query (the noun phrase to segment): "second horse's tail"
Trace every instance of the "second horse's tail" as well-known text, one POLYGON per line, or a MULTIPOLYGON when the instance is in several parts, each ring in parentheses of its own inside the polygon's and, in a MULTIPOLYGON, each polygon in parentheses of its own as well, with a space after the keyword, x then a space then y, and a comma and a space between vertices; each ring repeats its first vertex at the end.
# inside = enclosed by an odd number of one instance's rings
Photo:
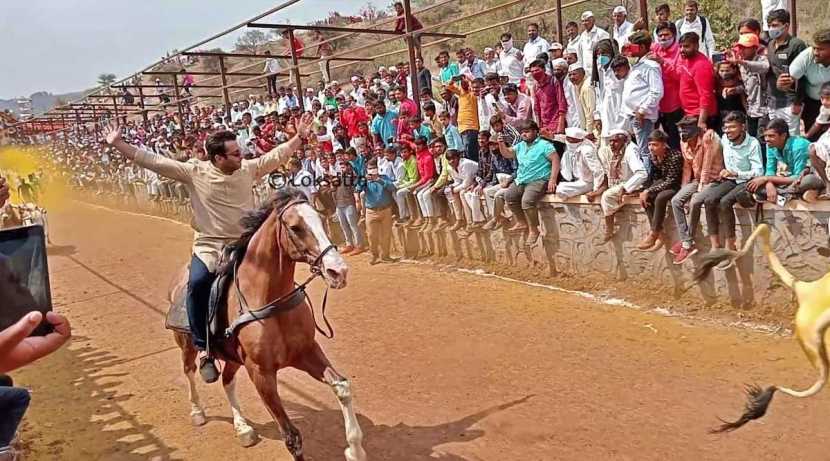
POLYGON ((779 277, 785 285, 792 288, 796 280, 794 276, 783 266, 778 258, 771 249, 770 240, 770 227, 766 224, 759 224, 755 230, 747 239, 743 247, 738 251, 723 249, 714 250, 705 255, 701 259, 701 264, 695 272, 693 279, 693 283, 699 283, 708 276, 712 269, 726 261, 734 261, 745 255, 752 247, 755 239, 760 237, 761 241, 761 246, 769 261, 770 267, 779 277))

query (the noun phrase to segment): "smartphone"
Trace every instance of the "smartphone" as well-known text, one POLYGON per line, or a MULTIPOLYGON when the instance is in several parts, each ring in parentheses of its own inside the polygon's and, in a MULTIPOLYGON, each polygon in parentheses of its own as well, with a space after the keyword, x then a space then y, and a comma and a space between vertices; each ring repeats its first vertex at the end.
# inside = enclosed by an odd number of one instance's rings
POLYGON ((715 64, 725 61, 726 57, 727 56, 723 53, 717 52, 718 53, 713 53, 712 58, 712 62, 715 64))
POLYGON ((36 225, 0 230, 0 330, 8 328, 30 312, 36 310, 44 313, 44 322, 31 334, 41 336, 52 332, 52 327, 45 319, 45 314, 52 310, 52 304, 47 257, 45 232, 43 226, 36 225))
POLYGON ((452 81, 458 82, 462 81, 462 77, 461 75, 457 75, 452 77, 452 81))

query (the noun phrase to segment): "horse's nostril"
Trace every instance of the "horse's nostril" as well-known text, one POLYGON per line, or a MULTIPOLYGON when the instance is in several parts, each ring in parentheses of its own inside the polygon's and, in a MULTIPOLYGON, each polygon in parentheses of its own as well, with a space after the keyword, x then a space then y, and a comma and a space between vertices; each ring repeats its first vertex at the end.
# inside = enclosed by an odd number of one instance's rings
POLYGON ((332 269, 328 269, 327 268, 326 273, 328 277, 329 278, 333 280, 338 280, 340 277, 340 273, 337 271, 332 269))

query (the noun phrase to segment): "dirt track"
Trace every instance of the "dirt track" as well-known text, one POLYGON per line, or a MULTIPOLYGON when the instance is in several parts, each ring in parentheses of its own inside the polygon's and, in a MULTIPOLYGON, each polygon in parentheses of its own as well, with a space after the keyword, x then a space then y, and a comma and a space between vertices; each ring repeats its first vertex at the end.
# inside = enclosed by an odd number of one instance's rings
MULTIPOLYGON (((487 278, 405 263, 371 267, 363 255, 352 259, 350 287, 330 295, 329 311, 339 336, 322 344, 338 369, 352 378, 366 448, 372 460, 716 460, 827 460, 827 394, 802 402, 778 395, 767 418, 727 437, 707 435, 718 415, 732 418, 743 405, 740 385, 745 382, 778 383, 804 387, 815 377, 793 339, 688 323, 679 320, 593 303, 579 297, 487 278)), ((248 450, 236 444, 228 405, 219 386, 199 386, 210 422, 200 429, 189 426, 186 384, 171 334, 163 328, 164 295, 170 275, 188 255, 191 234, 187 226, 159 219, 81 206, 50 216, 54 247, 50 258, 56 309, 70 317, 76 335, 69 347, 14 376, 34 391, 25 436, 34 460, 290 460, 276 429, 243 372, 238 388, 243 410, 263 440, 248 450)), ((281 372, 281 395, 303 436, 309 460, 340 460, 345 443, 341 413, 328 389, 295 371, 281 372)), ((312 295, 319 300, 319 284, 312 295)))

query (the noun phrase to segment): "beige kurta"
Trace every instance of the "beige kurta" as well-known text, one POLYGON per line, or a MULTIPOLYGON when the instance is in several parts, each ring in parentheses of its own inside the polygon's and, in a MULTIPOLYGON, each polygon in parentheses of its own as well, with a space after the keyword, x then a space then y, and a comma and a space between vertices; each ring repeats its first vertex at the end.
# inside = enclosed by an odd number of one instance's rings
POLYGON ((255 160, 243 160, 240 169, 229 175, 224 173, 208 161, 195 161, 183 163, 146 151, 136 149, 135 163, 158 174, 183 183, 190 193, 193 218, 191 224, 195 232, 192 250, 195 255, 200 258, 211 272, 215 271, 217 262, 224 246, 240 238, 243 231, 240 221, 246 212, 254 209, 253 186, 258 179, 274 170, 289 158, 290 152, 281 146, 274 149, 267 154, 255 160))

